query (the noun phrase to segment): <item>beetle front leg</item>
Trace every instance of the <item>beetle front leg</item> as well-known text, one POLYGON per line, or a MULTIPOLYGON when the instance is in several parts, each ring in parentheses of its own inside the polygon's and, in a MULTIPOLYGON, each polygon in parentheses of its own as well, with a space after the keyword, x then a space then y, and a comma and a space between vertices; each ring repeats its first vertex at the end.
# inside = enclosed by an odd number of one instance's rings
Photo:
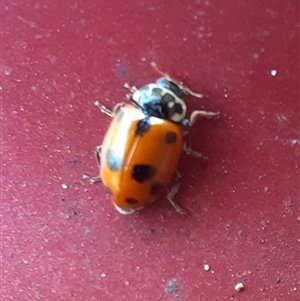
POLYGON ((126 83, 122 86, 125 86, 123 87, 127 89, 132 93, 133 93, 137 91, 138 90, 135 86, 131 86, 127 83, 126 83))
POLYGON ((114 116, 113 115, 113 112, 100 103, 97 99, 94 103, 94 105, 98 107, 99 108, 101 112, 110 117, 114 116))
POLYGON ((131 93, 126 94, 126 96, 127 100, 131 102, 132 104, 133 102, 135 106, 139 106, 138 104, 138 100, 140 93, 139 93, 137 88, 135 86, 131 86, 127 83, 126 82, 123 86, 131 92, 131 93))
POLYGON ((110 117, 112 117, 116 115, 120 109, 120 108, 124 106, 124 103, 118 103, 114 106, 112 110, 109 109, 103 105, 97 100, 93 104, 99 108, 101 112, 110 117))

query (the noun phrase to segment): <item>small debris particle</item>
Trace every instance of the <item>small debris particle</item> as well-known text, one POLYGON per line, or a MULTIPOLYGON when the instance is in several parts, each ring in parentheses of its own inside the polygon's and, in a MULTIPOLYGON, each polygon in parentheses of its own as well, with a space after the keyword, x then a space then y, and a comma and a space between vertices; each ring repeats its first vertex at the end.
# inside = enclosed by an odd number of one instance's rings
POLYGON ((27 265, 29 262, 27 259, 22 259, 22 262, 27 265))
POLYGON ((106 274, 105 273, 101 273, 101 278, 105 278, 106 276, 106 274))
POLYGON ((275 77, 277 75, 278 71, 274 69, 270 71, 271 76, 275 77))
POLYGON ((237 283, 235 286, 235 291, 239 291, 238 292, 244 289, 244 284, 242 283, 237 283))
POLYGON ((209 271, 210 269, 210 267, 207 263, 206 265, 205 263, 204 268, 205 271, 209 271))
POLYGON ((79 214, 79 211, 76 205, 72 205, 70 206, 68 211, 70 212, 68 213, 75 216, 79 214))
POLYGON ((66 220, 67 218, 67 220, 71 218, 72 217, 68 214, 64 214, 66 215, 64 216, 66 220))
POLYGON ((77 158, 72 158, 68 160, 68 162, 70 165, 74 165, 77 164, 78 160, 77 158))
POLYGON ((165 286, 165 291, 168 295, 169 294, 178 290, 179 286, 176 279, 171 279, 168 283, 166 287, 165 286))
POLYGON ((67 184, 63 184, 61 185, 62 189, 67 189, 68 187, 68 185, 67 184))

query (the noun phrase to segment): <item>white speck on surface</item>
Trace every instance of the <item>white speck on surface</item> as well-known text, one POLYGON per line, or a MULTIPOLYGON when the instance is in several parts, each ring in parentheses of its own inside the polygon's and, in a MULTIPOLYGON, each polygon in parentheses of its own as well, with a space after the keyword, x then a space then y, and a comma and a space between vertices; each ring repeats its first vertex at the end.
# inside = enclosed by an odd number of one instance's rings
POLYGON ((274 69, 270 71, 271 76, 275 77, 277 75, 278 71, 274 69))
POLYGON ((106 276, 106 274, 105 273, 101 273, 101 278, 105 278, 106 276))
POLYGON ((62 189, 67 189, 68 187, 68 185, 67 184, 63 184, 61 185, 62 189))
POLYGON ((72 217, 68 214, 67 214, 64 216, 66 220, 68 220, 72 217))
POLYGON ((244 284, 242 283, 237 283, 235 286, 235 291, 239 291, 238 292, 244 289, 244 284))
POLYGON ((207 263, 206 265, 205 263, 204 268, 205 271, 209 271, 210 269, 210 267, 207 263))
POLYGON ((295 144, 300 144, 300 138, 299 140, 297 139, 290 139, 289 141, 292 146, 297 145, 295 144))
POLYGON ((27 265, 29 262, 27 259, 22 259, 22 262, 27 265))

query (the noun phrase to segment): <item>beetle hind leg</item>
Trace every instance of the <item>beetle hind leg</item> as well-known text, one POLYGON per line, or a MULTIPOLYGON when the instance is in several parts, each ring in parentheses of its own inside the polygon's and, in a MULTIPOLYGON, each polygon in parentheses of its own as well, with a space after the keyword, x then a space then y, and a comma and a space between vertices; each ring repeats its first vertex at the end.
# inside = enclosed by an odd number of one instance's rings
POLYGON ((187 145, 185 141, 183 148, 183 150, 187 153, 185 154, 190 155, 198 159, 201 158, 206 160, 208 158, 206 157, 201 153, 196 151, 195 151, 188 146, 187 145))
POLYGON ((180 187, 180 183, 178 181, 170 190, 167 196, 167 198, 170 203, 176 211, 177 212, 182 215, 184 215, 185 214, 181 207, 173 200, 174 196, 178 193, 180 187))
POLYGON ((102 148, 102 145, 98 145, 97 147, 96 145, 95 152, 96 160, 99 168, 101 165, 101 158, 100 156, 102 148))
MULTIPOLYGON (((101 181, 101 180, 100 176, 91 176, 84 174, 82 177, 82 179, 87 180, 92 184, 94 184, 101 181)), ((100 167, 101 161, 100 152, 101 154, 102 145, 98 145, 100 146, 96 146, 95 153, 96 158, 98 166, 100 167)))
POLYGON ((91 176, 84 174, 82 177, 83 180, 87 180, 92 184, 94 184, 101 181, 101 180, 100 176, 91 176))

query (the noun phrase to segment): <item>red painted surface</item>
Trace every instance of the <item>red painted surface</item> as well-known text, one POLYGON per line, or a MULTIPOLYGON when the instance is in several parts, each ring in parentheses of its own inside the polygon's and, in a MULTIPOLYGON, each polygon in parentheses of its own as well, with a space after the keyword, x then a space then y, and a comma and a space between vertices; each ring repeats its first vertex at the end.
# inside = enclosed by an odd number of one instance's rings
POLYGON ((299 1, 184 1, 136 1, 134 5, 126 1, 63 1, 3 0, 2 5, 2 59, 1 63, 2 117, 1 150, 2 154, 1 237, 1 300, 174 300, 178 301, 221 300, 284 300, 299 301, 299 90, 299 1), (222 112, 219 120, 199 120, 188 138, 193 148, 209 157, 204 162, 183 155, 179 169, 182 175, 182 187, 176 199, 187 212, 187 216, 179 216, 166 200, 162 200, 131 216, 122 216, 114 210, 102 185, 92 186, 80 179, 83 173, 98 173, 93 154, 94 147, 101 142, 109 120, 92 105, 96 98, 109 107, 125 98, 124 81, 139 86, 156 79, 157 75, 148 63, 155 61, 161 69, 182 80, 194 90, 204 93, 204 100, 189 98, 190 109, 203 108, 222 112), (234 287, 237 282, 244 282, 245 290, 236 293, 234 287), (202 268, 206 262, 212 268, 207 272, 202 268), (274 77, 270 70, 278 70, 274 77))

